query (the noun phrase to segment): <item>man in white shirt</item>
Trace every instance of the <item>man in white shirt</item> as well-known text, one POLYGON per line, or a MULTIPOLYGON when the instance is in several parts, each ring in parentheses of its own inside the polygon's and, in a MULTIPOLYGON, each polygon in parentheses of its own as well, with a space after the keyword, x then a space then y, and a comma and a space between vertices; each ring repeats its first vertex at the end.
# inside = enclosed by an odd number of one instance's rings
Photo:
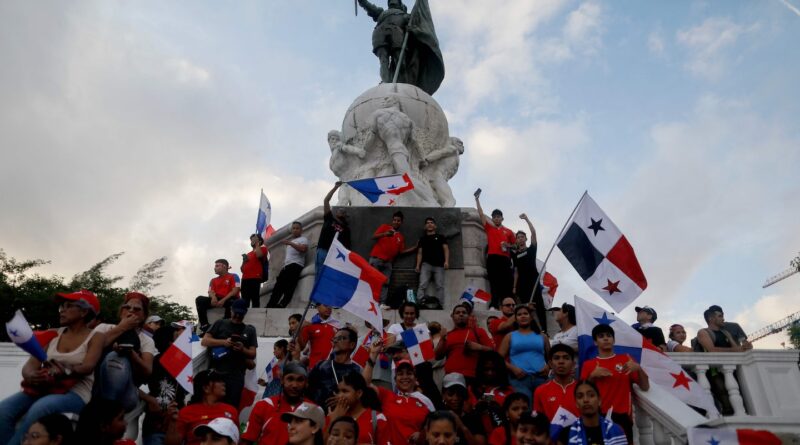
POLYGON ((578 334, 576 324, 575 306, 565 303, 560 307, 552 307, 547 311, 552 311, 555 319, 561 330, 553 336, 550 340, 551 347, 557 344, 564 344, 570 346, 577 352, 578 350, 578 334))
POLYGON ((269 301, 266 307, 273 308, 285 308, 291 300, 300 277, 301 272, 305 265, 305 258, 309 243, 307 238, 301 235, 303 230, 302 225, 299 221, 294 221, 291 227, 291 238, 282 242, 286 247, 284 265, 278 276, 269 301))

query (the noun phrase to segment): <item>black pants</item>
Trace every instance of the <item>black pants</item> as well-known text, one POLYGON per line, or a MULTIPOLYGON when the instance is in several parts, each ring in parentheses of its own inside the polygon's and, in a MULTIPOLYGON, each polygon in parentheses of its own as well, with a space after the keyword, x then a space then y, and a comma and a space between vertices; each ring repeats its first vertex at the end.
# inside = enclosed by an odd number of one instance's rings
POLYGON ((258 308, 260 307, 260 299, 261 279, 257 278, 250 279, 241 279, 241 297, 247 302, 249 307, 258 308))
POLYGON ((488 278, 490 286, 491 298, 490 307, 499 308, 503 298, 512 296, 513 280, 513 271, 510 257, 499 255, 488 255, 486 265, 488 278))
MULTIPOLYGON (((207 311, 212 308, 210 296, 198 296, 195 301, 198 316, 199 324, 201 327, 209 324, 208 320, 207 311)), ((231 297, 225 301, 224 306, 225 311, 224 316, 225 320, 231 318, 231 306, 235 298, 231 297)))
POLYGON ((269 301, 266 307, 273 308, 285 308, 291 300, 300 277, 303 266, 293 263, 283 267, 278 276, 269 301))
POLYGON ((241 399, 242 391, 244 387, 244 374, 242 373, 231 372, 223 378, 226 388, 226 394, 223 400, 223 402, 231 405, 238 410, 241 399))

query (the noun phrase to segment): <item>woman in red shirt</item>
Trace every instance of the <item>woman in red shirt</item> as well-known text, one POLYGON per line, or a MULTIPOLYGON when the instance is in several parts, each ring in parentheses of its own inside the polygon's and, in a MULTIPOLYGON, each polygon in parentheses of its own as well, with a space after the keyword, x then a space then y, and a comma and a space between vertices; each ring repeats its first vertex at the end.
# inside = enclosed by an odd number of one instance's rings
POLYGON ((329 408, 328 423, 342 416, 347 416, 353 418, 359 426, 359 434, 357 444, 383 445, 389 442, 386 417, 380 411, 380 404, 374 390, 368 386, 363 376, 355 372, 351 372, 344 375, 338 385, 338 391, 329 408))
MULTIPOLYGON (((378 393, 384 414, 388 421, 389 439, 392 444, 404 444, 410 442, 415 443, 422 433, 427 415, 434 410, 434 406, 430 399, 418 391, 418 384, 413 363, 408 358, 396 362, 395 373, 395 392, 380 387, 372 386, 378 393)), ((363 374, 368 384, 371 384, 373 369, 380 353, 383 349, 382 341, 374 341, 370 347, 370 356, 363 370, 363 374)))
POLYGON ((530 412, 530 401, 528 397, 521 393, 513 393, 504 400, 503 411, 505 418, 502 425, 494 429, 489 437, 488 441, 489 445, 517 445, 516 438, 516 432, 519 420, 523 414, 530 412))
POLYGON ((224 417, 238 423, 239 415, 238 410, 231 405, 220 402, 225 398, 226 390, 222 375, 212 369, 201 372, 194 376, 193 381, 194 394, 189 404, 180 410, 177 415, 177 422, 172 422, 168 429, 165 443, 169 445, 200 445, 201 439, 195 436, 193 432, 198 425, 208 424, 214 418, 224 417))

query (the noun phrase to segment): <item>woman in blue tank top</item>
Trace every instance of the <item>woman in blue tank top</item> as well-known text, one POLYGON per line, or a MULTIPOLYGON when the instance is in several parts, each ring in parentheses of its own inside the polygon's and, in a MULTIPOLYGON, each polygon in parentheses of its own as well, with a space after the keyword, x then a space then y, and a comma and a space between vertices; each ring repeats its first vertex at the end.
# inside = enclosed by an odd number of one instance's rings
POLYGON ((516 329, 504 337, 499 349, 499 353, 508 359, 506 365, 510 373, 510 384, 516 391, 527 395, 531 399, 535 389, 541 384, 546 382, 549 371, 546 358, 550 347, 548 338, 542 334, 537 324, 533 323, 532 312, 528 305, 518 305, 514 311, 516 329))

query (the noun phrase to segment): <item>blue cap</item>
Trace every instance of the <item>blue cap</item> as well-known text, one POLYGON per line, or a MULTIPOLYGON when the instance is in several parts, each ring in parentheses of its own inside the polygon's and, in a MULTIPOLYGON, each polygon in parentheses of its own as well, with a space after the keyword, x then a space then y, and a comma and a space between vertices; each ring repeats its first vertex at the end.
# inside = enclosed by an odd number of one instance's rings
POLYGON ((232 312, 238 314, 243 315, 248 312, 248 306, 249 306, 248 302, 240 298, 235 300, 232 304, 231 308, 232 312))

